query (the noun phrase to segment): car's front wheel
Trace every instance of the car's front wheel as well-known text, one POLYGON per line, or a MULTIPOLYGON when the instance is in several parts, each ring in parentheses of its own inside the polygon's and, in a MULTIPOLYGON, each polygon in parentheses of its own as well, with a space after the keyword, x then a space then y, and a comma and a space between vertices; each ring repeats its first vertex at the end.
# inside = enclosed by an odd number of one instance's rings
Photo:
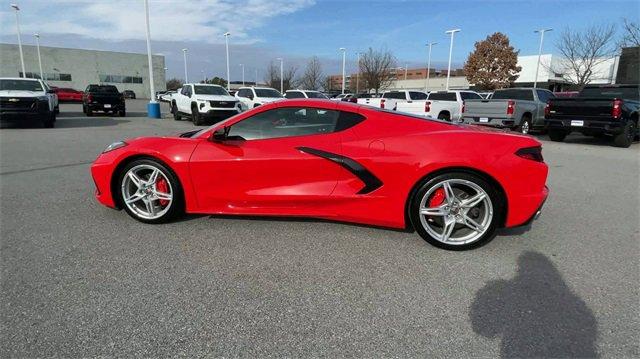
POLYGON ((426 241, 435 246, 450 250, 466 250, 482 246, 494 238, 495 231, 503 217, 504 204, 502 198, 493 186, 478 176, 469 173, 459 172, 453 172, 440 175, 423 181, 419 186, 412 199, 409 209, 409 215, 414 228, 426 241))
POLYGON ((177 178, 164 164, 152 159, 140 159, 127 164, 118 175, 117 181, 118 186, 114 193, 120 206, 132 217, 142 222, 149 223, 163 223, 183 213, 183 200, 182 189, 177 178))

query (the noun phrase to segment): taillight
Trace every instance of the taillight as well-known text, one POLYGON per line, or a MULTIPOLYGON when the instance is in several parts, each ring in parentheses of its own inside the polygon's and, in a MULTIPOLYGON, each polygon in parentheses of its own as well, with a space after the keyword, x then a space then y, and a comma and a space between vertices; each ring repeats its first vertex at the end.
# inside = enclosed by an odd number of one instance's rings
POLYGON ((514 114, 515 106, 515 101, 511 100, 509 100, 507 105, 506 114, 508 115, 512 115, 514 114))
POLYGON ((544 160, 542 154, 542 148, 541 146, 538 146, 534 147, 528 147, 519 149, 515 154, 520 157, 523 158, 539 162, 544 162, 544 160))
POLYGON ((549 117, 550 113, 550 102, 547 102, 544 109, 544 117, 547 118, 549 117))
POLYGON ((380 102, 380 108, 383 109, 385 108, 385 99, 381 99, 380 102))
POLYGON ((88 94, 87 96, 87 100, 88 102, 92 102, 93 100, 93 98, 91 94, 88 94))
POLYGON ((614 99, 613 102, 612 112, 611 113, 612 117, 616 119, 621 117, 622 113, 622 106, 623 100, 619 99, 614 99))
POLYGON ((425 113, 429 113, 431 109, 430 108, 431 103, 430 101, 426 101, 425 104, 425 113))

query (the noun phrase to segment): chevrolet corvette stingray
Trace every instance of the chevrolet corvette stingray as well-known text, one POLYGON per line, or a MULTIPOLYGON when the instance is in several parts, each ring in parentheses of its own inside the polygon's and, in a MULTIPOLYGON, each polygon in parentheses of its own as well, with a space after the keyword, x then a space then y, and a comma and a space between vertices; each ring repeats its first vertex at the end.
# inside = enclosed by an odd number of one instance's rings
POLYGON ((456 250, 475 248, 490 241, 498 228, 526 225, 539 214, 549 191, 545 185, 548 169, 543 160, 540 143, 531 137, 468 125, 457 124, 344 102, 304 99, 272 102, 240 114, 207 128, 167 137, 145 137, 116 142, 108 146, 91 167, 98 201, 106 206, 124 210, 132 217, 147 224, 165 222, 185 213, 239 215, 310 217, 402 229, 413 229, 428 242, 441 248, 456 250))

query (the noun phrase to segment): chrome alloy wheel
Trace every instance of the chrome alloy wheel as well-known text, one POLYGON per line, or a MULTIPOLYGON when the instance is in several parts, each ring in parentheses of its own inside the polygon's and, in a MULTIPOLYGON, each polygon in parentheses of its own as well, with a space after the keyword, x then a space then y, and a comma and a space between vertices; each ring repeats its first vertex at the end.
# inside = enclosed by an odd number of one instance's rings
POLYGON ((460 179, 447 179, 436 184, 427 191, 421 200, 419 208, 419 216, 422 225, 429 235, 441 242, 450 245, 459 245, 468 244, 480 239, 490 226, 494 215, 490 197, 480 186, 473 182, 460 179))
POLYGON ((173 192, 170 181, 164 173, 159 169, 151 165, 143 164, 131 168, 123 177, 121 186, 123 202, 132 212, 141 218, 148 219, 156 219, 161 217, 170 209, 173 199, 173 192))
POLYGON ((521 126, 521 133, 524 134, 528 134, 530 129, 529 126, 529 122, 524 120, 521 126))

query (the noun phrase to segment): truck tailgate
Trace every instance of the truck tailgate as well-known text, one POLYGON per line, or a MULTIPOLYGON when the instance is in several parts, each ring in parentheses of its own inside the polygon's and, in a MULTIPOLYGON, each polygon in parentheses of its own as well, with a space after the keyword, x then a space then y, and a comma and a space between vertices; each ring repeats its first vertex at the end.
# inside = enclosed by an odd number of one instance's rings
POLYGON ((613 104, 611 99, 583 98, 556 98, 549 101, 549 118, 572 118, 579 119, 598 118, 603 117, 610 118, 613 104))
POLYGON ((488 99, 484 100, 465 100, 465 110, 464 117, 506 117, 506 112, 508 100, 495 100, 488 99))

